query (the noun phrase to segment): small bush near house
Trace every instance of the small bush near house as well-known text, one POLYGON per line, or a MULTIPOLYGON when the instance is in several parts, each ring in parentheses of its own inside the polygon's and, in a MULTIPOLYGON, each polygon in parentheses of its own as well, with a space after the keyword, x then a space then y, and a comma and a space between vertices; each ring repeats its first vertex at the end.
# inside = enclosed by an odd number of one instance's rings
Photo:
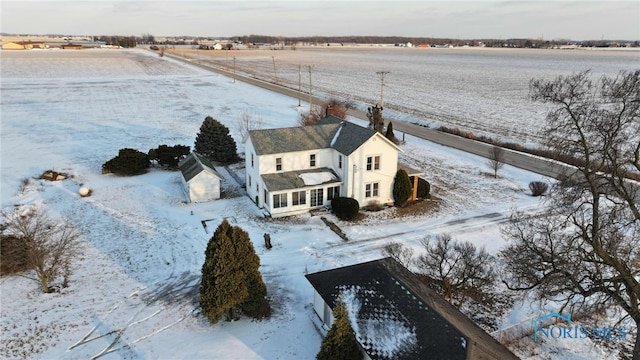
POLYGON ((430 198, 430 183, 422 178, 418 178, 417 198, 426 199, 430 198))
POLYGON ((393 191, 393 195, 396 206, 402 207, 406 204, 412 193, 411 184, 407 173, 404 169, 399 169, 396 174, 394 180, 393 191))
POLYGON ((150 164, 149 156, 146 154, 137 150, 128 148, 120 149, 118 155, 112 159, 106 162, 102 166, 102 173, 107 174, 112 173, 118 175, 124 175, 126 176, 142 174, 149 168, 150 164))
POLYGON ((358 216, 359 212, 359 205, 358 201, 352 198, 342 197, 337 197, 332 200, 331 205, 332 211, 339 219, 348 221, 354 219, 358 216))
POLYGON ((548 189, 548 184, 544 182, 538 181, 534 181, 529 184, 529 187, 533 196, 535 196, 535 197, 544 195, 545 193, 548 189))

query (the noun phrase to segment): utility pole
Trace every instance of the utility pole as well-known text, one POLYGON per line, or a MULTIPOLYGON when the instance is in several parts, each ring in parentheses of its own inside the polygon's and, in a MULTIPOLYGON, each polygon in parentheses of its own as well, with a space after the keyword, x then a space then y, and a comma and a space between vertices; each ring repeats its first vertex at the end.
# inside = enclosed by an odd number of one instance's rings
POLYGON ((380 101, 380 107, 383 108, 384 106, 384 80, 385 76, 390 72, 388 71, 379 71, 375 73, 379 76, 379 77, 381 81, 380 101))
POLYGON ((301 105, 301 64, 299 64, 299 81, 298 88, 299 92, 298 90, 299 95, 298 98, 299 102, 298 103, 298 107, 302 106, 301 105))
POLYGON ((312 112, 312 65, 308 65, 309 79, 309 114, 313 113, 312 112))
POLYGON ((278 81, 276 69, 275 57, 273 55, 272 58, 273 64, 274 76, 275 84, 278 84, 278 81))

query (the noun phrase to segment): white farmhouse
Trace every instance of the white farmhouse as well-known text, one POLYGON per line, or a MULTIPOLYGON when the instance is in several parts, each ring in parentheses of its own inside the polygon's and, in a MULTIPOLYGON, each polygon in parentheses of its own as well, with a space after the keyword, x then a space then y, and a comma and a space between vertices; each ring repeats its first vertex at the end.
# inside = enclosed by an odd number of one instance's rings
POLYGON ((342 120, 336 117, 329 116, 313 126, 257 130, 250 131, 245 141, 246 181, 246 193, 255 203, 272 217, 287 216, 305 212, 311 209, 328 206, 334 197, 342 196, 356 199, 362 207, 371 203, 386 204, 393 204, 393 183, 398 167, 398 158, 399 148, 380 133, 342 120))
POLYGON ((220 192, 222 177, 217 173, 209 160, 194 152, 193 152, 179 163, 179 169, 182 175, 181 182, 184 190, 190 202, 203 202, 218 199, 220 198, 220 192))

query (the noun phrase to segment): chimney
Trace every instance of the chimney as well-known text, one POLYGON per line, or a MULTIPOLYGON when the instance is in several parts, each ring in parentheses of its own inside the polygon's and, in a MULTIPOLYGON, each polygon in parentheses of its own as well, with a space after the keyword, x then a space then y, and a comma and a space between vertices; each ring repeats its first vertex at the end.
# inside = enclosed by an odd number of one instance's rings
POLYGON ((333 108, 331 104, 327 105, 326 109, 325 116, 329 116, 333 115, 333 108))

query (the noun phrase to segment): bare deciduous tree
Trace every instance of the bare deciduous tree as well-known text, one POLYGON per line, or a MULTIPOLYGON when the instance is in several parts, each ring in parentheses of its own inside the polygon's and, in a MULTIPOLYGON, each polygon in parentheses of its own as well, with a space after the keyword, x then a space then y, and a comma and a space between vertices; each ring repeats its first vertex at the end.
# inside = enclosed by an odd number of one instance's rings
POLYGON ((497 178, 497 173, 504 165, 505 158, 504 149, 498 146, 493 146, 489 152, 488 160, 487 161, 487 165, 492 169, 494 173, 494 177, 497 178))
POLYGON ((397 242, 390 242, 385 244, 382 250, 383 254, 392 258, 408 269, 410 269, 413 261, 413 257, 414 253, 411 248, 404 247, 401 243, 397 242))
POLYGON ((70 273, 70 264, 78 256, 79 242, 79 234, 72 225, 64 221, 54 221, 44 211, 32 208, 26 211, 16 210, 10 213, 2 212, 3 226, 5 232, 23 241, 26 246, 26 258, 27 268, 32 269, 35 273, 44 293, 49 293, 51 289, 51 282, 62 275, 63 279, 63 286, 67 284, 70 273))
POLYGON ((303 112, 299 114, 298 124, 301 126, 311 126, 316 124, 322 117, 322 109, 318 106, 314 106, 312 110, 309 112, 303 112))
POLYGON ((376 105, 373 107, 369 107, 367 110, 367 117, 369 120, 369 128, 375 130, 380 133, 384 134, 384 125, 383 108, 376 105))
POLYGON ((511 306, 513 302, 510 296, 499 289, 499 284, 495 270, 495 258, 483 249, 479 249, 470 243, 456 243, 447 233, 436 237, 435 242, 428 238, 422 241, 425 252, 414 258, 412 249, 406 248, 400 243, 387 243, 383 249, 384 254, 393 258, 407 268, 412 264, 418 274, 422 276, 427 284, 455 306, 481 326, 489 330, 496 330, 500 319, 511 306))
MULTIPOLYGON (((615 78, 603 77, 594 83, 588 71, 550 81, 532 80, 530 87, 533 99, 553 105, 554 109, 547 115, 547 124, 543 131, 549 147, 560 153, 581 157, 585 161, 575 173, 565 177, 553 186, 544 211, 537 215, 514 214, 503 232, 511 242, 501 254, 506 266, 505 282, 510 288, 531 292, 542 301, 560 301, 573 312, 577 311, 601 314, 606 310, 615 309, 633 320, 637 328, 640 324, 640 216, 638 187, 630 184, 625 178, 631 172, 640 173, 640 71, 622 72, 615 78)), ((640 331, 636 331, 633 359, 640 360, 640 331)))
POLYGON ((236 124, 236 129, 240 135, 242 139, 246 139, 245 138, 249 131, 262 129, 263 125, 263 118, 259 115, 252 114, 248 111, 244 111, 238 115, 238 121, 236 124))
POLYGON ((341 119, 346 119, 348 110, 354 107, 352 103, 334 98, 332 98, 317 106, 313 106, 313 109, 309 112, 300 113, 298 123, 301 126, 307 126, 314 125, 323 117, 332 115, 341 119))
POLYGON ((416 265, 423 274, 434 280, 444 297, 454 306, 461 308, 468 302, 483 301, 482 293, 489 295, 496 283, 495 258, 482 248, 479 249, 469 242, 455 242, 449 234, 437 235, 435 242, 425 238, 422 242, 426 252, 417 258, 416 265))

